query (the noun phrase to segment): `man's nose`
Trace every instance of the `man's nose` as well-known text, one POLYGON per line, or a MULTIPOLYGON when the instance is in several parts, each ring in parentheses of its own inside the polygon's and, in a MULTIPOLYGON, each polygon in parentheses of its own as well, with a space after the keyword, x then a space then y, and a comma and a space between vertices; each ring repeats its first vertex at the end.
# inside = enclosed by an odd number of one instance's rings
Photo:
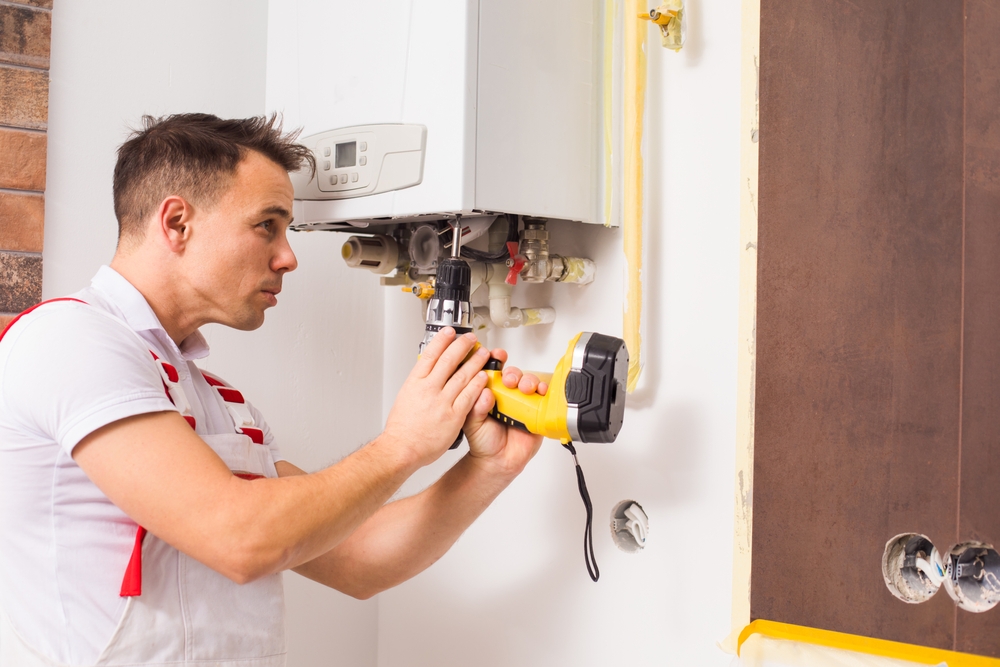
POLYGON ((292 271, 296 269, 298 264, 297 259, 286 237, 283 236, 279 245, 278 251, 275 256, 272 263, 272 268, 275 272, 282 273, 292 271))

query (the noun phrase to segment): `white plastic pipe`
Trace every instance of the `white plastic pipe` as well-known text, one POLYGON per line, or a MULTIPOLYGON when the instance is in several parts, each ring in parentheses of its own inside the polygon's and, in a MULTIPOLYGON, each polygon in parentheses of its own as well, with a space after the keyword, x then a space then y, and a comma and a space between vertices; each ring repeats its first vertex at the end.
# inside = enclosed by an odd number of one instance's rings
POLYGON ((541 308, 528 308, 522 309, 511 306, 511 298, 512 286, 505 282, 505 276, 501 270, 488 271, 487 281, 489 296, 489 312, 491 321, 499 328, 510 328, 540 324, 554 323, 556 313, 554 308, 547 307, 541 308))

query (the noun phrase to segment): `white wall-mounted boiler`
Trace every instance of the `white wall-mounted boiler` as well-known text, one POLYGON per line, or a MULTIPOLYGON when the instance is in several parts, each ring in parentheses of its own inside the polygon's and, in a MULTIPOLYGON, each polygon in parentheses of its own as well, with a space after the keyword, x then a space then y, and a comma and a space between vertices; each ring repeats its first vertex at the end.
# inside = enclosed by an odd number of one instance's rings
POLYGON ((302 125, 304 142, 314 148, 319 168, 316 179, 300 173, 296 179, 296 229, 338 229, 488 213, 617 224, 605 219, 605 182, 600 4, 594 0, 388 0, 377 3, 348 0, 284 0, 271 6, 268 83, 285 115, 286 126, 302 125))

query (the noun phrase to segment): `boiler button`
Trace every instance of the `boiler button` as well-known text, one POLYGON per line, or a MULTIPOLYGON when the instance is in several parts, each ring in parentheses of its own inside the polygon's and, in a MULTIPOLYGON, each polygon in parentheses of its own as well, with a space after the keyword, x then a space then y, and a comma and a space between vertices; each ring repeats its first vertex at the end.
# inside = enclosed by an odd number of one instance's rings
POLYGON ((329 147, 324 147, 323 150, 323 156, 326 157, 330 157, 331 155, 331 148, 329 147))
POLYGON ((363 142, 359 142, 359 150, 363 152, 367 150, 367 142, 361 141, 363 142))
POLYGON ((329 178, 331 186, 332 185, 336 185, 337 183, 337 175, 331 175, 329 178))
POLYGON ((359 159, 359 165, 364 167, 367 163, 367 157, 362 155, 359 159))
POLYGON ((340 183, 342 184, 346 184, 347 182, 347 174, 341 174, 340 177, 340 183))
POLYGON ((328 159, 323 162, 323 168, 326 172, 327 171, 331 169, 331 163, 328 159))
POLYGON ((353 183, 358 182, 360 176, 356 173, 352 173, 351 176, 351 182, 353 183))

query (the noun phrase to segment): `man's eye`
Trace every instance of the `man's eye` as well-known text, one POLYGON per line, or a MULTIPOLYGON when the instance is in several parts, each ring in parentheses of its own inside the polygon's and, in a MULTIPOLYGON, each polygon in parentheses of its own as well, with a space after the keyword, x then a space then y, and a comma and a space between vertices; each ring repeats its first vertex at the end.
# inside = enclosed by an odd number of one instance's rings
POLYGON ((258 226, 266 231, 270 231, 273 226, 273 221, 269 220, 261 222, 258 226))

